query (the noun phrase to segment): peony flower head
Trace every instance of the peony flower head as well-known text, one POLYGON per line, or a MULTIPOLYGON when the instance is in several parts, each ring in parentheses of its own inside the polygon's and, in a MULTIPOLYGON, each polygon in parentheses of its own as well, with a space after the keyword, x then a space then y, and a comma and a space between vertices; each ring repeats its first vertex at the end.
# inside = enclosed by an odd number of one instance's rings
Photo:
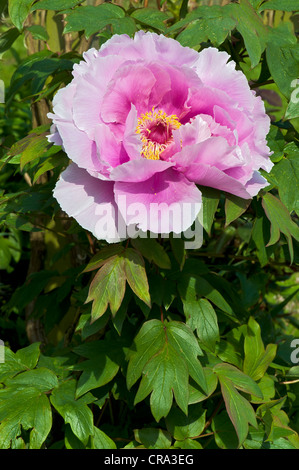
POLYGON ((245 75, 236 69, 228 54, 213 48, 206 48, 199 53, 165 36, 139 31, 132 40, 128 35, 115 35, 98 50, 93 48, 84 53, 84 60, 74 66, 72 83, 58 91, 53 100, 53 112, 48 115, 53 120, 52 133, 48 138, 50 142, 62 145, 72 162, 61 175, 53 193, 63 210, 97 238, 110 242, 118 239, 120 220, 124 227, 137 225, 138 229, 155 233, 180 233, 192 225, 200 210, 201 193, 197 185, 210 186, 246 199, 251 198, 269 183, 259 174, 259 168, 270 172, 272 165, 266 140, 271 120, 266 114, 262 100, 250 89, 245 75))

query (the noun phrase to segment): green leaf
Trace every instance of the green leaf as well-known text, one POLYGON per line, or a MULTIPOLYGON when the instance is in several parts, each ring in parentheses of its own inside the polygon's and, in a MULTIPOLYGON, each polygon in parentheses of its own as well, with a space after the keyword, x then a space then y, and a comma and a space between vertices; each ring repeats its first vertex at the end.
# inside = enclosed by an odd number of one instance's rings
POLYGON ((213 370, 208 367, 204 367, 203 370, 205 377, 206 384, 207 388, 206 389, 206 394, 201 387, 196 384, 191 378, 189 388, 189 405, 195 404, 205 400, 214 392, 217 386, 218 381, 217 376, 213 371, 213 370))
POLYGON ((14 353, 8 348, 5 347, 5 362, 0 364, 0 382, 4 382, 6 378, 12 377, 22 371, 30 369, 35 367, 39 358, 40 352, 40 343, 36 342, 37 343, 33 343, 27 347, 21 349, 14 353))
POLYGON ((206 410, 203 409, 201 405, 195 405, 189 406, 188 413, 187 417, 182 411, 177 408, 172 408, 172 409, 166 418, 166 425, 169 432, 175 439, 180 441, 189 438, 195 438, 201 434, 205 426, 205 422, 206 410))
POLYGON ((143 372, 143 376, 133 404, 136 404, 143 400, 151 393, 150 404, 152 413, 157 422, 168 414, 172 405, 173 398, 173 394, 178 405, 187 413, 187 399, 186 392, 188 384, 188 369, 186 364, 182 357, 177 356, 177 351, 166 341, 163 347, 159 354, 153 357, 146 365, 143 372))
POLYGON ((270 30, 266 51, 266 57, 268 66, 271 74, 281 93, 289 99, 293 90, 293 83, 296 83, 299 73, 299 48, 296 37, 293 31, 293 27, 291 22, 282 22, 277 27, 270 30))
POLYGON ((192 312, 198 308, 198 301, 201 297, 205 297, 219 308, 228 316, 235 321, 239 321, 235 318, 235 314, 231 307, 220 292, 201 276, 197 276, 185 274, 180 277, 178 285, 179 292, 182 300, 187 321, 188 322, 192 312))
POLYGON ((240 198, 234 195, 228 194, 227 192, 226 196, 225 205, 225 215, 226 217, 225 226, 227 226, 232 222, 242 215, 248 208, 251 202, 250 198, 249 200, 248 200, 240 198))
POLYGON ((251 237, 256 247, 257 253, 256 253, 259 261, 262 267, 268 263, 269 254, 269 250, 266 246, 268 240, 269 226, 269 222, 266 216, 260 216, 255 219, 252 230, 251 237))
POLYGON ((259 12, 261 12, 265 10, 279 10, 291 12, 294 11, 294 12, 299 10, 299 0, 269 0, 261 5, 260 9, 259 7, 259 12))
POLYGON ((270 193, 266 193, 263 197, 262 204, 266 214, 271 224, 271 230, 270 239, 268 242, 267 246, 273 245, 279 241, 280 236, 280 232, 286 236, 289 248, 291 262, 293 262, 294 253, 293 248, 292 237, 299 241, 299 228, 295 222, 291 218, 288 211, 281 201, 270 193))
POLYGON ((35 184, 40 176, 56 167, 62 166, 66 167, 68 163, 68 159, 64 152, 60 152, 56 147, 51 147, 48 152, 44 155, 45 159, 38 168, 38 169, 34 175, 33 182, 33 184, 35 184), (54 154, 51 153, 54 152, 54 154))
POLYGON ((299 188, 299 149, 293 141, 285 146, 284 151, 285 158, 282 158, 272 169, 270 174, 271 182, 274 182, 278 189, 281 201, 287 208, 290 212, 294 210, 299 216, 299 202, 298 198, 299 188))
POLYGON ((159 244, 155 239, 151 238, 137 238, 132 240, 132 244, 136 249, 140 251, 143 256, 151 262, 153 261, 157 266, 163 269, 171 269, 171 263, 169 257, 165 251, 162 245, 159 244))
POLYGON ((205 378, 202 367, 196 356, 202 354, 197 342, 190 329, 183 323, 175 322, 163 323, 157 320, 150 320, 144 324, 135 339, 129 355, 129 361, 127 373, 127 384, 130 389, 142 374, 142 378, 135 399, 135 403, 142 401, 151 393, 150 404, 153 415, 157 421, 169 413, 173 399, 173 395, 179 407, 186 413, 188 404, 188 374, 206 391, 205 378))
POLYGON ((235 429, 226 411, 221 411, 223 412, 217 414, 213 418, 211 427, 214 433, 216 443, 219 448, 224 449, 238 449, 238 437, 235 431, 235 429))
POLYGON ((265 428, 267 436, 269 441, 275 441, 283 437, 286 437, 292 435, 297 434, 295 430, 294 430, 288 426, 289 422, 289 419, 286 413, 282 410, 269 409, 262 418, 265 424, 265 428))
POLYGON ((36 137, 31 137, 30 141, 22 153, 21 158, 20 165, 22 171, 24 167, 27 163, 28 163, 42 156, 45 150, 49 145, 48 141, 46 139, 44 134, 43 134, 36 137))
POLYGON ((17 28, 13 27, 1 34, 0 39, 0 53, 2 53, 9 49, 18 37, 19 37, 20 33, 17 28))
POLYGON ((9 0, 8 7, 9 17, 10 15, 11 20, 16 27, 17 27, 19 31, 22 31, 23 25, 24 22, 28 15, 30 11, 31 5, 33 4, 34 0, 9 0))
POLYGON ((83 3, 83 0, 39 0, 39 1, 35 3, 31 9, 31 11, 34 11, 39 9, 46 10, 53 10, 60 11, 69 9, 74 7, 80 3, 83 3))
POLYGON ((185 314, 188 319, 187 324, 192 330, 196 329, 199 340, 210 349, 214 351, 216 342, 219 340, 219 331, 217 319, 217 316, 212 306, 207 299, 199 299, 196 303, 184 304, 185 308, 185 314))
POLYGON ((155 428, 144 428, 140 429, 134 429, 134 437, 136 441, 144 445, 145 448, 150 449, 169 449, 171 445, 172 440, 170 434, 166 431, 161 429, 155 428))
POLYGON ((264 51, 268 34, 267 28, 264 24, 261 18, 247 0, 240 0, 240 4, 230 4, 229 6, 231 10, 232 18, 237 21, 236 28, 243 37, 245 45, 251 61, 251 67, 254 68, 260 61, 262 52, 264 51))
POLYGON ((130 354, 129 357, 130 358, 127 371, 127 385, 129 389, 133 386, 141 375, 146 364, 150 359, 153 356, 163 347, 165 339, 161 331, 161 322, 158 320, 151 320, 144 323, 134 340, 134 345, 130 354))
POLYGON ((131 17, 138 21, 143 25, 149 26, 163 32, 167 28, 165 23, 168 18, 169 20, 169 14, 156 9, 145 7, 147 8, 136 9, 131 15, 131 17))
POLYGON ((40 368, 28 371, 22 372, 12 378, 5 380, 5 384, 9 387, 21 388, 32 387, 36 389, 41 392, 46 392, 58 386, 58 380, 56 374, 50 370, 46 368, 40 367, 40 368))
POLYGON ((87 448, 96 449, 116 449, 116 445, 112 439, 100 429, 94 426, 94 431, 93 436, 91 436, 92 445, 87 447, 87 448))
POLYGON ((265 350, 263 342, 261 336, 261 330, 259 324, 250 316, 247 327, 247 333, 245 336, 244 347, 244 351, 245 355, 243 369, 244 373, 250 376, 255 380, 261 379, 276 355, 277 345, 273 344, 269 344, 265 350))
POLYGON ((285 119, 291 120, 299 117, 299 105, 297 99, 298 92, 298 88, 295 88, 292 93, 291 96, 290 101, 286 110, 285 115, 285 119))
POLYGON ((115 255, 107 261, 101 269, 97 273, 91 283, 88 295, 86 302, 93 301, 92 308, 92 321, 94 321, 102 316, 105 312, 109 304, 112 315, 115 315, 119 308, 124 297, 126 285, 126 280, 124 262, 124 258, 120 256, 115 255))
POLYGON ((187 449, 185 450, 192 449, 203 449, 203 446, 197 441, 193 439, 186 439, 182 441, 175 441, 174 446, 173 444, 174 449, 187 449))
POLYGON ((184 31, 177 36, 177 40, 184 46, 194 47, 199 45, 203 42, 211 41, 214 45, 218 46, 223 43, 230 32, 235 28, 236 20, 226 15, 226 9, 219 6, 217 11, 214 5, 213 7, 214 17, 210 14, 207 18, 203 17, 200 19, 193 21, 186 27, 184 31))
POLYGON ((118 344, 114 343, 113 348, 109 342, 104 340, 94 342, 90 342, 85 345, 74 348, 74 352, 88 359, 80 363, 73 368, 76 370, 83 371, 78 381, 76 392, 76 399, 91 390, 103 386, 112 380, 118 372, 120 365, 119 359, 123 357, 122 351, 118 344))
POLYGON ((46 30, 43 26, 39 25, 32 25, 26 28, 26 30, 30 32, 32 35, 34 39, 36 39, 46 41, 49 39, 49 36, 46 30))
POLYGON ((0 391, 0 448, 8 448, 21 432, 21 426, 26 430, 30 430, 29 441, 29 448, 34 449, 39 449, 50 432, 52 424, 52 416, 50 404, 48 399, 44 393, 57 386, 58 382, 56 375, 51 371, 45 368, 42 368, 23 372, 12 378, 6 380, 6 388, 0 391))
POLYGON ((124 256, 124 268, 126 279, 132 290, 145 304, 151 307, 151 301, 149 292, 149 288, 147 276, 144 265, 144 261, 141 255, 135 250, 129 248, 125 251, 124 256))
POLYGON ((231 380, 221 375, 220 374, 219 379, 221 386, 221 391, 224 399, 227 412, 233 424, 239 439, 239 447, 243 443, 247 436, 248 432, 248 423, 257 428, 256 416, 254 410, 250 404, 235 388, 231 380))
POLYGON ((234 385, 238 389, 249 394, 255 395, 260 398, 263 398, 263 395, 259 387, 252 378, 230 364, 220 363, 213 367, 213 371, 218 375, 219 380, 224 377, 230 380, 234 385))
POLYGON ((86 6, 82 6, 68 13, 66 19, 67 23, 64 29, 64 33, 68 33, 74 31, 85 31, 86 38, 88 38, 93 34, 101 30, 108 25, 114 25, 114 21, 116 20, 118 26, 119 24, 118 20, 125 17, 125 13, 123 9, 116 5, 109 3, 105 3, 97 6, 88 5, 86 6))
POLYGON ((258 430, 260 431, 251 431, 248 436, 244 443, 244 449, 277 449, 275 450, 283 449, 296 449, 296 447, 291 444, 287 439, 283 438, 277 439, 273 442, 266 440, 267 437, 264 431, 258 430))
POLYGON ((183 323, 174 321, 167 324, 167 335, 169 343, 177 350, 177 354, 179 354, 183 357, 187 364, 190 375, 195 382, 200 385, 204 392, 207 392, 207 387, 205 377, 202 366, 199 360, 198 361, 198 356, 202 356, 202 352, 196 339, 191 330, 188 326, 183 323))
POLYGON ((82 272, 82 273, 89 272, 96 269, 100 268, 108 260, 116 255, 118 255, 124 251, 124 249, 122 245, 118 244, 112 244, 103 248, 97 253, 94 255, 85 268, 82 272))
POLYGON ((184 240, 171 235, 170 238, 170 242, 172 251, 175 258, 179 265, 180 269, 181 270, 182 270, 186 259, 186 251, 184 245, 184 240))
POLYGON ((199 215, 201 224, 208 234, 211 237, 211 231, 212 225, 215 219, 215 214, 219 203, 220 197, 220 192, 214 188, 204 187, 200 187, 202 194, 202 208, 199 215))
POLYGON ((64 419, 65 423, 69 423, 73 432, 78 438, 81 441, 86 444, 90 435, 93 435, 94 431, 93 420, 93 415, 90 409, 87 405, 93 402, 96 399, 89 393, 78 399, 75 399, 76 381, 72 379, 73 380, 66 381, 62 383, 58 387, 54 389, 50 399, 53 406, 64 419))

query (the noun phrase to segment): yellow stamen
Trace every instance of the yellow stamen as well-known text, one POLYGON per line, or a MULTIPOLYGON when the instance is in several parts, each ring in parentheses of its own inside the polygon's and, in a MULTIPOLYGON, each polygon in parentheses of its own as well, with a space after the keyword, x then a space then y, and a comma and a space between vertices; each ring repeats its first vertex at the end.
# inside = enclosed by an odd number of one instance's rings
POLYGON ((172 135, 172 131, 179 128, 181 125, 176 115, 168 115, 161 110, 155 112, 153 107, 152 111, 141 115, 138 119, 138 124, 136 128, 136 133, 141 135, 141 140, 143 144, 141 153, 142 157, 155 160, 159 159, 161 154, 173 140, 172 135), (162 124, 165 126, 166 134, 168 138, 165 143, 156 142, 150 139, 150 135, 151 131, 150 127, 153 122, 158 125, 162 124))

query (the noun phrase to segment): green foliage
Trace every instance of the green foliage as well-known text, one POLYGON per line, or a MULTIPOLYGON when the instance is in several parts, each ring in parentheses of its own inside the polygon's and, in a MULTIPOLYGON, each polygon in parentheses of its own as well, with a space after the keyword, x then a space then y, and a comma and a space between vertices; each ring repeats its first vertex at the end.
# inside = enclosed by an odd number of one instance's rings
POLYGON ((184 449, 299 449, 298 354, 299 321, 298 314, 299 179, 298 98, 299 55, 298 48, 298 0, 241 0, 237 2, 198 2, 190 8, 187 1, 167 0, 159 10, 155 2, 84 2, 80 0, 0 0, 0 78, 6 84, 5 103, 0 103, 0 306, 0 347, 0 447, 4 449, 133 449, 138 448, 175 450, 184 449), (61 211, 51 194, 58 178, 70 161, 62 148, 48 143, 49 121, 46 116, 57 90, 70 82, 73 68, 88 47, 98 48, 115 33, 132 35, 140 29, 161 33, 199 51, 211 46, 227 52, 245 74, 252 89, 264 99, 267 112, 271 117, 271 128, 267 137, 274 166, 270 173, 262 172, 270 184, 252 200, 247 200, 207 187, 201 187, 203 205, 199 217, 204 230, 202 248, 187 251, 181 237, 134 238, 113 245, 97 240, 61 211))

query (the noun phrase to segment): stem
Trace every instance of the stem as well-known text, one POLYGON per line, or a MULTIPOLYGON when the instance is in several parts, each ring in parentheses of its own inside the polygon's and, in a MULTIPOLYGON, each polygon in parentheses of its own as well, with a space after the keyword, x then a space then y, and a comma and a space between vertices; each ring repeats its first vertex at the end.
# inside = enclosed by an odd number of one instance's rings
POLYGON ((160 306, 161 320, 162 324, 164 322, 164 318, 162 306, 160 306))
POLYGON ((200 436, 198 437, 201 437, 206 430, 210 425, 213 419, 218 412, 223 402, 223 398, 221 396, 221 398, 216 406, 216 407, 213 412, 209 419, 206 423, 204 428, 200 436))

